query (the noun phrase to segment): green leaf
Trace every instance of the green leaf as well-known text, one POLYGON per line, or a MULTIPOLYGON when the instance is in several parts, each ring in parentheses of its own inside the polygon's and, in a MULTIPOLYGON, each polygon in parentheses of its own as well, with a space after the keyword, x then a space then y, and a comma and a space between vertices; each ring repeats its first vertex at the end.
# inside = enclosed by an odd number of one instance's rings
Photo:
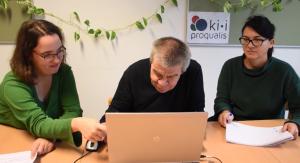
POLYGON ((77 20, 80 21, 80 19, 77 13, 78 12, 73 12, 77 20))
POLYGON ((230 1, 226 1, 223 7, 224 11, 225 15, 226 14, 231 11, 231 2, 230 1))
POLYGON ((224 13, 227 14, 228 12, 227 8, 224 6, 223 7, 224 13))
POLYGON ((144 25, 146 28, 147 24, 147 19, 143 17, 144 25))
POLYGON ((34 6, 30 7, 28 6, 27 14, 31 14, 36 12, 37 8, 34 6))
POLYGON ((8 3, 8 1, 6 0, 0 0, 0 6, 4 8, 5 9, 9 6, 8 3))
POLYGON ((279 12, 285 9, 281 6, 274 6, 274 11, 279 12))
POLYGON ((260 0, 261 5, 264 7, 267 5, 268 1, 269 0, 260 0))
POLYGON ((160 15, 160 14, 157 13, 156 16, 160 22, 161 23, 162 23, 162 19, 160 15))
POLYGON ((108 40, 110 37, 109 31, 108 33, 106 30, 106 36, 108 40))
POLYGON ((94 32, 100 34, 101 34, 101 31, 102 30, 98 29, 94 32))
POLYGON ((96 32, 92 29, 91 29, 87 32, 90 34, 94 34, 96 32))
POLYGON ((173 4, 176 6, 178 6, 177 0, 172 0, 173 4))
POLYGON ((97 38, 100 33, 101 35, 101 30, 99 29, 98 28, 95 32, 95 38, 97 38))
POLYGON ((59 29, 61 33, 62 31, 62 29, 61 28, 57 26, 59 29))
POLYGON ((112 30, 111 40, 115 39, 116 35, 117 34, 113 31, 112 30))
POLYGON ((242 9, 242 5, 239 5, 235 7, 235 12, 237 12, 241 10, 242 9))
POLYGON ((164 13, 165 9, 164 6, 161 5, 161 13, 164 13))
POLYGON ((144 27, 142 23, 138 21, 135 22, 137 23, 135 23, 138 28, 140 29, 144 29, 144 27))
POLYGON ((241 6, 242 8, 245 4, 245 0, 241 0, 241 6))
POLYGON ((80 39, 80 35, 79 34, 75 32, 74 36, 75 42, 80 39))
POLYGON ((37 9, 36 9, 34 13, 38 15, 44 15, 44 9, 40 8, 39 8, 37 9))
POLYGON ((30 1, 26 0, 17 0, 17 3, 22 5, 31 6, 32 6, 32 3, 30 1))
POLYGON ((272 4, 274 7, 281 3, 281 0, 274 0, 272 3, 272 4))
POLYGON ((90 24, 89 20, 86 20, 84 23, 88 26, 90 26, 90 24))

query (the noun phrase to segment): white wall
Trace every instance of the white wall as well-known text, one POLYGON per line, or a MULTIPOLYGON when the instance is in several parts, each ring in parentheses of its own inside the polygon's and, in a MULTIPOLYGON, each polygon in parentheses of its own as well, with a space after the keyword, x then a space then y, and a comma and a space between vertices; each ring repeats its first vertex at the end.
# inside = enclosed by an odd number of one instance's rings
MULTIPOLYGON (((174 7, 172 1, 165 5, 165 13, 161 15, 164 23, 160 24, 156 18, 149 20, 148 25, 143 31, 134 26, 116 33, 118 37, 113 41, 108 41, 102 34, 99 39, 94 39, 92 35, 88 35, 81 32, 81 37, 80 41, 74 42, 74 32, 76 32, 76 28, 67 24, 62 23, 60 26, 64 32, 68 56, 67 62, 71 65, 75 75, 78 91, 84 112, 84 116, 99 119, 107 108, 107 98, 113 96, 119 81, 124 71, 129 65, 138 60, 149 57, 152 42, 160 37, 169 36, 173 36, 185 41, 186 23, 186 16, 187 0, 178 0, 178 7, 174 7)), ((156 8, 165 2, 164 0, 90 0, 83 1, 75 0, 66 0, 62 1, 56 0, 47 1, 39 0, 35 0, 34 3, 37 7, 44 8, 46 12, 54 14, 62 18, 69 20, 71 12, 76 11, 79 15, 84 28, 84 20, 89 19, 92 28, 102 27, 107 29, 120 28, 124 27, 138 20, 142 17, 147 17, 153 14, 156 8)), ((213 115, 213 107, 219 73, 224 62, 228 59, 242 54, 242 47, 199 47, 191 46, 192 58, 196 60, 202 65, 204 78, 204 85, 206 97, 206 105, 205 109, 211 115, 213 115)), ((300 73, 300 65, 298 64, 300 60, 300 48, 276 48, 274 56, 286 61, 292 65, 299 75, 300 73)), ((6 45, 0 44, 1 59, 0 60, 0 79, 9 71, 9 60, 13 51, 14 45, 6 45)), ((57 24, 58 20, 46 15, 45 19, 57 24)))

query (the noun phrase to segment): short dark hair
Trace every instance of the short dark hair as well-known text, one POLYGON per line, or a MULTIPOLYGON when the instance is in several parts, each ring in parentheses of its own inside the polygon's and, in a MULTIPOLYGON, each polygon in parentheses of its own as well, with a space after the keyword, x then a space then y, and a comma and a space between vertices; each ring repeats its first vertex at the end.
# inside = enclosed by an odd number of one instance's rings
POLYGON ((157 60, 163 67, 168 68, 180 65, 182 65, 182 72, 186 71, 190 63, 191 55, 190 49, 189 48, 185 43, 178 39, 173 37, 165 37, 158 39, 152 43, 153 44, 152 49, 150 57, 150 63, 152 63, 155 57, 157 60))
MULTIPOLYGON (((62 34, 57 26, 52 23, 45 20, 36 20, 32 19, 23 23, 20 28, 16 39, 16 46, 12 57, 10 61, 10 66, 14 75, 21 80, 26 83, 32 85, 36 85, 35 80, 38 76, 34 68, 33 62, 32 61, 33 49, 37 46, 39 38, 43 36, 57 34, 63 44, 64 40, 62 34)), ((66 62, 66 56, 64 55, 60 66, 63 66, 66 62)))
MULTIPOLYGON (((274 24, 271 23, 268 18, 262 15, 253 15, 255 16, 250 16, 247 20, 242 29, 242 34, 243 36, 244 29, 247 27, 249 27, 253 29, 260 35, 264 37, 269 40, 274 39, 275 33, 275 28, 274 24)), ((272 45, 272 48, 269 48, 268 53, 268 57, 269 59, 272 55, 274 49, 272 45)))

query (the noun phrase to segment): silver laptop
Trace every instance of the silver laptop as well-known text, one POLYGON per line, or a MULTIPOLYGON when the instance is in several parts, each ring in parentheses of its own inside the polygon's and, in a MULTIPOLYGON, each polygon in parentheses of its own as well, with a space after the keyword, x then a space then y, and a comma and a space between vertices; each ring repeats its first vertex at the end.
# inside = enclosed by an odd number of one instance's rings
POLYGON ((182 112, 178 113, 106 113, 107 136, 109 160, 110 163, 121 163, 144 162, 186 162, 199 161, 201 153, 204 136, 206 128, 208 113, 206 112, 182 112))

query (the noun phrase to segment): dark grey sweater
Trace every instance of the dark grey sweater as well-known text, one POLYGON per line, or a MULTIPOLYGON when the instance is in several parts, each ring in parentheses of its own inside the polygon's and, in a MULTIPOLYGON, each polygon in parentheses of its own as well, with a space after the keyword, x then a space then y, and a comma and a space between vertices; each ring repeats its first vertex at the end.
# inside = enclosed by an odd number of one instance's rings
POLYGON ((240 57, 233 58, 229 60, 224 64, 219 77, 217 92, 217 96, 215 100, 214 110, 217 116, 222 110, 227 110, 233 113, 235 120, 251 120, 274 119, 284 119, 285 109, 285 103, 288 101, 290 112, 292 116, 291 121, 297 123, 300 127, 300 81, 299 77, 292 67, 287 63, 276 58, 272 57, 270 58, 263 68, 253 69, 248 69, 244 66, 243 61, 244 56, 238 56, 240 57))

